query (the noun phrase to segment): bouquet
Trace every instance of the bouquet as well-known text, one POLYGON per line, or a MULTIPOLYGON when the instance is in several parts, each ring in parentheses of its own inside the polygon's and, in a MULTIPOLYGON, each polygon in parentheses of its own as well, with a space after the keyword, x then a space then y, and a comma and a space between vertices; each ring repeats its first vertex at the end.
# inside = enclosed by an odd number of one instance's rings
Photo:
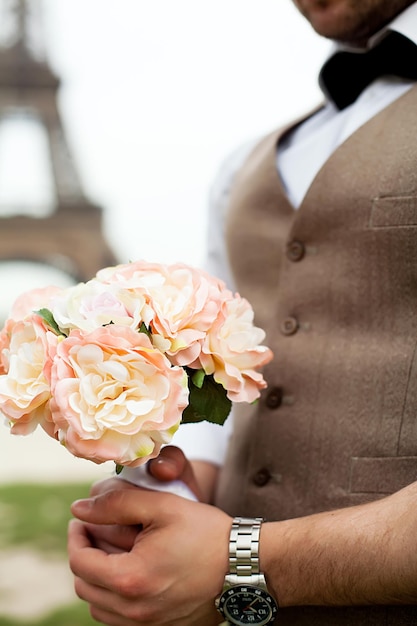
POLYGON ((139 261, 102 269, 90 281, 66 288, 49 287, 28 291, 16 300, 0 334, 0 409, 13 434, 27 435, 39 426, 49 435, 62 443, 73 455, 99 463, 111 460, 118 466, 136 467, 157 456, 162 446, 170 442, 181 422, 197 422, 203 420, 223 424, 229 413, 232 402, 254 402, 266 384, 259 369, 273 358, 270 349, 261 344, 265 333, 253 324, 253 311, 248 301, 227 289, 223 282, 203 271, 184 264, 165 265, 139 261))

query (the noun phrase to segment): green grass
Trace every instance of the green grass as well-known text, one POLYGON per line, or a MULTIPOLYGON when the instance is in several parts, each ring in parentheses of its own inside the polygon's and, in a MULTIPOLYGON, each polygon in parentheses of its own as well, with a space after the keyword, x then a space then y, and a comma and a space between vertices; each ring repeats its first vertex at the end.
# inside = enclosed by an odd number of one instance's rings
MULTIPOLYGON (((0 550, 15 546, 20 548, 25 547, 44 553, 61 555, 63 559, 67 559, 66 552, 67 528, 68 522, 71 517, 70 505, 75 499, 87 496, 91 485, 87 484, 39 484, 17 484, 0 486, 0 550)), ((90 617, 87 605, 81 601, 68 606, 64 606, 45 616, 34 620, 21 620, 0 615, 0 626, 97 626, 97 622, 90 617)))
POLYGON ((91 485, 81 484, 17 484, 0 486, 0 550, 13 546, 27 546, 40 551, 66 554, 66 541, 68 521, 71 517, 70 506, 75 499, 87 496, 91 485))

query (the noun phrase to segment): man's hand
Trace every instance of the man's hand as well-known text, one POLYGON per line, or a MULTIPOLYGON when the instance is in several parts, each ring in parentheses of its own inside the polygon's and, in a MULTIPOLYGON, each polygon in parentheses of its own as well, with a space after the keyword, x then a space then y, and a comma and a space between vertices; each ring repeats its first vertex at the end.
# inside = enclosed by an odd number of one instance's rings
MULTIPOLYGON (((174 446, 166 446, 161 451, 158 457, 147 463, 148 471, 154 478, 162 482, 168 482, 174 480, 182 480, 193 492, 199 500, 204 498, 190 463, 181 450, 174 446)), ((89 531, 90 540, 95 546, 109 553, 117 553, 130 550, 132 547, 139 529, 138 525, 123 525, 87 524, 85 528, 89 531)), ((118 477, 113 477, 99 481, 92 486, 90 496, 96 496, 112 490, 129 489, 140 493, 142 489, 118 477)))
POLYGON ((228 544, 232 519, 220 510, 208 505, 191 502, 175 495, 129 488, 106 491, 93 498, 73 503, 72 512, 78 518, 70 523, 68 548, 71 568, 75 576, 75 588, 78 596, 90 604, 91 614, 95 619, 111 626, 175 626, 213 626, 222 622, 214 606, 214 599, 222 589, 223 578, 228 568, 228 544), (136 528, 136 533, 131 550, 110 554, 94 546, 90 537, 88 524, 136 528))
MULTIPOLYGON (((150 474, 156 479, 162 482, 169 482, 175 480, 182 480, 191 490, 196 496, 198 500, 203 500, 201 490, 196 478, 191 464, 180 449, 174 446, 164 446, 157 457, 148 462, 147 467, 150 474)), ((115 477, 109 479, 105 479, 98 482, 92 486, 91 495, 97 495, 116 488, 120 485, 121 478, 115 477)), ((126 487, 128 481, 125 481, 122 487, 126 487)))

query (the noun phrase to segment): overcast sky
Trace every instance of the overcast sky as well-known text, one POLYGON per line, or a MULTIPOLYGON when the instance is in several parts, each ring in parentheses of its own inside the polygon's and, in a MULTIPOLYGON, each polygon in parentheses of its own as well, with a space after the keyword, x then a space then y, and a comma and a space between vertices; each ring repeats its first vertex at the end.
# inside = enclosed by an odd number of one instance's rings
MULTIPOLYGON (((29 5, 38 2, 43 9, 44 27, 43 43, 49 63, 62 81, 59 97, 59 105, 70 145, 87 194, 91 200, 103 207, 105 233, 120 262, 143 258, 149 261, 203 263, 209 190, 223 160, 237 147, 271 130, 315 105, 322 98, 317 85, 317 72, 329 47, 328 42, 318 37, 288 0, 76 0, 29 0, 29 5)), ((26 193, 27 198, 39 197, 42 206, 46 206, 48 180, 41 168, 46 159, 39 157, 39 139, 33 127, 29 140, 29 129, 3 124, 0 133, 0 201, 26 193), (20 175, 26 166, 27 176, 20 175)), ((9 267, 6 274, 12 276, 9 299, 3 298, 3 308, 22 290, 21 281, 9 267)), ((23 274, 29 288, 50 280, 34 270, 23 274)), ((4 270, 0 275, 0 287, 5 283, 4 270)))
POLYGON ((289 0, 75 0, 44 0, 47 34, 46 43, 51 64, 64 81, 59 102, 71 142, 88 194, 105 208, 108 237, 123 261, 141 257, 156 261, 181 261, 200 263, 203 253, 208 189, 223 159, 240 144, 266 132, 306 110, 321 98, 315 76, 329 45, 314 33, 289 0))
MULTIPOLYGON (((182 261, 198 265, 203 262, 208 191, 222 160, 238 146, 267 132, 314 106, 320 99, 316 76, 329 45, 317 36, 288 0, 43 0, 45 23, 45 45, 50 65, 62 79, 59 103, 68 137, 88 196, 103 207, 107 238, 122 262, 142 258, 158 262, 182 261)), ((31 442, 10 441, 0 436, 0 463, 9 473, 25 465, 47 476, 52 459, 31 442), (32 449, 37 458, 35 465, 26 457, 32 449)), ((14 289, 19 292, 30 277, 31 286, 43 286, 45 279, 32 271, 19 280, 13 277, 14 289)), ((67 461, 71 456, 51 440, 53 451, 67 461)), ((29 159, 29 150, 20 150, 20 163, 25 155, 29 159)), ((4 297, 4 273, 0 280, 4 297)), ((12 144, 19 146, 15 135, 12 144)))

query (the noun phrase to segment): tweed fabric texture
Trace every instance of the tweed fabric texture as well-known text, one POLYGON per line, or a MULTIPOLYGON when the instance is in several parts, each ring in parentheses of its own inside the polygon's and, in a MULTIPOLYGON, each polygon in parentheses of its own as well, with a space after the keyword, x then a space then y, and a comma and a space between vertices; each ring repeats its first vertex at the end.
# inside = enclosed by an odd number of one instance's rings
MULTIPOLYGON (((276 146, 283 132, 271 133, 256 147, 234 181, 226 227, 231 266, 238 289, 254 306, 257 324, 267 331, 267 343, 276 355, 264 372, 269 386, 258 403, 250 407, 236 407, 235 430, 218 489, 217 504, 232 515, 262 516, 270 520, 286 519, 382 498, 417 479, 417 86, 362 126, 336 150, 318 173, 297 212, 289 203, 277 173, 275 162, 276 146)), ((417 607, 376 607, 346 610, 313 608, 281 610, 279 624, 353 624, 417 624, 417 607)))

